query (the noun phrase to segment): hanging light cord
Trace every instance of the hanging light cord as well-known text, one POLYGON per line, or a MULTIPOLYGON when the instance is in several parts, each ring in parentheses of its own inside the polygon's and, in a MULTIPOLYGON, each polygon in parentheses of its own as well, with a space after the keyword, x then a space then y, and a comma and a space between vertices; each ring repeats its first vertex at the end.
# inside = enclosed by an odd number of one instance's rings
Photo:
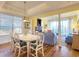
POLYGON ((24 0, 24 19, 25 21, 26 9, 26 5, 25 7, 26 3, 24 0))

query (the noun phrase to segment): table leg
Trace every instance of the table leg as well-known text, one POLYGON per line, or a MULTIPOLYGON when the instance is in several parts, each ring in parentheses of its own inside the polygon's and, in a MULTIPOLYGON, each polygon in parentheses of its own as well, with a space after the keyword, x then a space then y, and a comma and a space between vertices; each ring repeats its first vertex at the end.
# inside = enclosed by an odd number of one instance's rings
POLYGON ((27 42, 27 57, 29 57, 29 50, 30 52, 29 48, 30 44, 29 43, 31 42, 27 42))

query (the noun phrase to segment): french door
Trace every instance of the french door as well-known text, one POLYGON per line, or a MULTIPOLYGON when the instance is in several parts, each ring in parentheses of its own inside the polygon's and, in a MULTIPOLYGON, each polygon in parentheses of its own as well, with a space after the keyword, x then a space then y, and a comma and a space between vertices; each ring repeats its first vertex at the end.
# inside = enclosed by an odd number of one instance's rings
MULTIPOLYGON (((66 37, 68 35, 71 33, 72 33, 71 26, 72 22, 71 21, 73 20, 65 19, 64 21, 64 19, 60 21, 61 27, 61 35, 66 37)), ((51 22, 50 22, 49 26, 53 33, 54 32, 56 35, 58 32, 58 24, 59 26, 58 21, 53 21, 51 22)))

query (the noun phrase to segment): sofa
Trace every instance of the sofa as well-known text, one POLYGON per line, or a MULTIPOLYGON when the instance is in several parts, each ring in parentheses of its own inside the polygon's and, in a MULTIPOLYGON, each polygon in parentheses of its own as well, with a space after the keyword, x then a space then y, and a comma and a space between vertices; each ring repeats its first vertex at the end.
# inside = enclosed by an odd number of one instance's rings
POLYGON ((49 45, 56 45, 57 43, 57 37, 53 32, 49 31, 47 32, 45 32, 44 35, 44 43, 45 43, 49 45))

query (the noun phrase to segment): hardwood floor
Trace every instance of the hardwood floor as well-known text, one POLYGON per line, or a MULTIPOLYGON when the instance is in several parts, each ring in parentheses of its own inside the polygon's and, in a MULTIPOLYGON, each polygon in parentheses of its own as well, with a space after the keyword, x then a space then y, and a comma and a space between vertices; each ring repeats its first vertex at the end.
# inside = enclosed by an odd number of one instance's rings
MULTIPOLYGON (((44 49, 45 57, 79 57, 79 51, 75 50, 72 50, 70 46, 62 46, 62 48, 60 50, 56 45, 55 47, 48 45, 49 46, 45 45, 44 44, 44 49)), ((0 57, 15 57, 12 51, 11 50, 10 45, 11 47, 10 43, 8 43, 6 44, 0 45, 0 57)), ((21 56, 25 57, 28 55, 25 54, 21 56)), ((42 57, 42 56, 41 55, 41 57, 42 57)))
POLYGON ((51 56, 56 57, 79 57, 79 51, 78 50, 74 50, 70 47, 72 46, 62 46, 62 48, 60 50, 57 46, 56 48, 56 52, 51 56))

